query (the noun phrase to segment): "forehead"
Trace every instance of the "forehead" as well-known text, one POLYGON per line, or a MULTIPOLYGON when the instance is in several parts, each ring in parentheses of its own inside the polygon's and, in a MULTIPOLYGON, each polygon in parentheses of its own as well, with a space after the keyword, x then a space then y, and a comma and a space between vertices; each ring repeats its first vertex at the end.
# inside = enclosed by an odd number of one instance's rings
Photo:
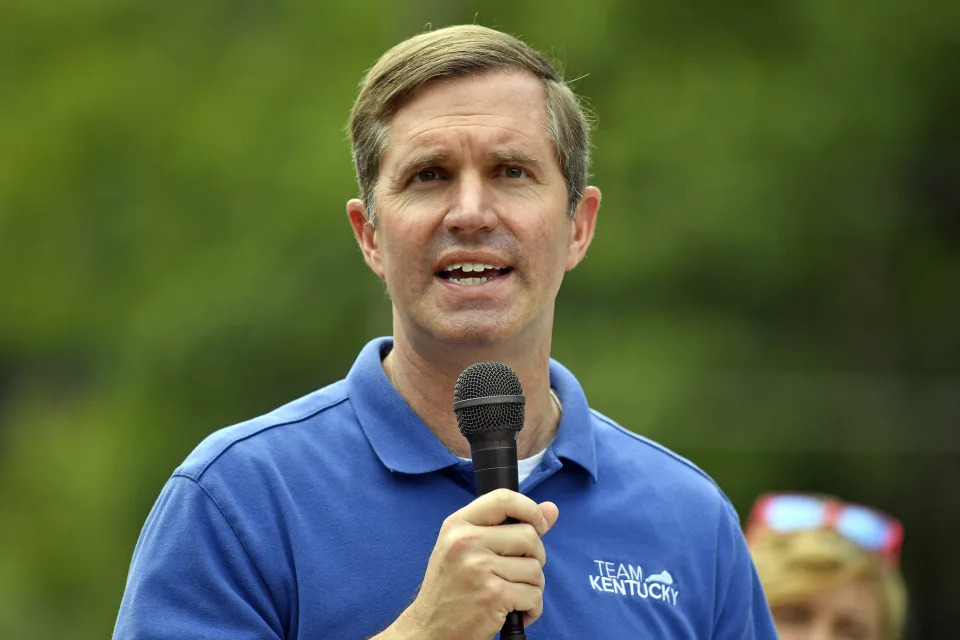
POLYGON ((528 72, 488 72, 482 75, 435 81, 423 87, 416 96, 401 107, 389 121, 388 144, 382 159, 384 166, 400 160, 411 153, 432 150, 455 152, 464 144, 515 147, 532 154, 549 153, 552 148, 547 129, 546 92, 542 81, 528 72))
POLYGON ((823 614, 838 616, 851 616, 866 623, 878 623, 882 616, 882 608, 879 588, 875 581, 865 578, 857 578, 833 587, 821 590, 808 596, 808 602, 823 614))

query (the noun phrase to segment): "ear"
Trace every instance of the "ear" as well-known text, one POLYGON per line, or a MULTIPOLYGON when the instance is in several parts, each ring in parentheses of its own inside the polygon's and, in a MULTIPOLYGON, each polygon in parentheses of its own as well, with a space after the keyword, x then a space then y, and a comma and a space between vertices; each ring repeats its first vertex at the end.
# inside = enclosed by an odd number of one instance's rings
POLYGON ((567 272, 578 265, 585 255, 594 235, 596 220, 601 200, 601 194, 598 188, 589 186, 583 189, 576 211, 574 219, 570 222, 573 227, 573 232, 571 237, 566 268, 567 272))
POLYGON ((350 199, 347 204, 348 217, 354 233, 364 257, 365 262, 380 279, 384 280, 384 272, 380 256, 380 252, 375 228, 370 222, 367 213, 367 209, 363 201, 359 199, 350 199))

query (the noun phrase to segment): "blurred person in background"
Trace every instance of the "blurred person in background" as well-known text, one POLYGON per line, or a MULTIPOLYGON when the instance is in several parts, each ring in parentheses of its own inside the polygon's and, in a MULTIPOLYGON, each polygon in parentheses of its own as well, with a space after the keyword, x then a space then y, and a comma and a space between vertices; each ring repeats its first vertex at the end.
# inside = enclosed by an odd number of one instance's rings
POLYGON ((393 309, 393 336, 370 341, 344 379, 260 418, 219 431, 206 439, 175 472, 162 491, 137 541, 114 638, 411 638, 487 640, 497 634, 510 611, 524 611, 531 638, 651 638, 741 640, 774 638, 773 625, 733 507, 711 478, 684 459, 592 412, 575 376, 550 357, 555 299, 564 275, 581 261, 593 237, 601 192, 588 184, 589 126, 577 99, 551 64, 527 44, 500 32, 471 24, 420 34, 390 49, 365 76, 350 118, 351 140, 362 198, 349 200, 347 214, 365 262, 386 285, 393 309), (498 490, 475 499, 474 470, 451 407, 456 380, 465 367, 481 361, 499 361, 516 370, 526 397, 525 423, 517 441, 521 492, 498 490))
POLYGON ((774 493, 761 496, 752 507, 746 529, 747 540, 782 640, 900 640, 903 636, 907 604, 906 588, 898 567, 904 528, 895 518, 873 508, 844 502, 834 497, 797 493, 774 493))

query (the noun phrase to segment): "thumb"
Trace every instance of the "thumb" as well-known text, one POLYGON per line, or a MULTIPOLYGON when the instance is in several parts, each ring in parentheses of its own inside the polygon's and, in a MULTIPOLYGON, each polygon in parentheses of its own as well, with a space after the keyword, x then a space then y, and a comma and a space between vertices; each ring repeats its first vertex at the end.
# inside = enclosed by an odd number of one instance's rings
POLYGON ((545 532, 550 530, 556 522, 559 516, 559 510, 555 503, 546 501, 538 505, 543 516, 547 523, 547 528, 545 532))

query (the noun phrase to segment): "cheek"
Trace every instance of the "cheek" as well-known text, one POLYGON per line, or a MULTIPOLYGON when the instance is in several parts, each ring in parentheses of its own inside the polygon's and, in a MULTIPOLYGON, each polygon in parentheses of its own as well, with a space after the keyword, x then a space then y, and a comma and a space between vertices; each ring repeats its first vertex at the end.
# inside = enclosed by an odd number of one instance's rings
POLYGON ((566 229, 540 230, 534 238, 532 244, 533 250, 530 254, 538 256, 545 268, 549 267, 553 271, 563 272, 568 261, 570 245, 570 236, 566 229))
POLYGON ((409 245, 412 239, 412 235, 409 229, 403 229, 399 228, 392 222, 381 221, 378 230, 381 253, 385 262, 392 263, 403 258, 406 253, 409 252, 409 245))
POLYGON ((399 228, 394 226, 384 225, 380 230, 380 254, 381 266, 385 276, 393 287, 403 287, 406 282, 413 280, 427 271, 428 249, 430 234, 422 229, 414 226, 399 228))

